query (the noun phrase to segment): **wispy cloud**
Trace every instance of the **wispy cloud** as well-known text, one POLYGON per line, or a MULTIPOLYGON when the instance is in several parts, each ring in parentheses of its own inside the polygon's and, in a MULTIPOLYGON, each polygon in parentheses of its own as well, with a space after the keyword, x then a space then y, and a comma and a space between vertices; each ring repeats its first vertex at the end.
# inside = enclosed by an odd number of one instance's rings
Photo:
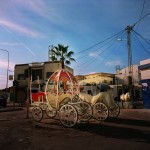
POLYGON ((34 37, 38 37, 39 35, 39 33, 32 31, 31 30, 26 28, 27 27, 20 26, 20 25, 8 20, 4 19, 1 18, 0 21, 1 26, 3 27, 4 26, 8 33, 8 31, 11 32, 8 30, 13 30, 17 31, 21 33, 23 33, 30 36, 34 37))
POLYGON ((89 57, 90 56, 95 58, 98 57, 98 53, 94 52, 89 53, 89 57))
MULTIPOLYGON (((4 60, 0 60, 0 68, 5 69, 7 69, 8 65, 8 61, 4 60)), ((15 63, 13 62, 9 62, 9 70, 14 70, 15 63)))
POLYGON ((122 62, 119 60, 116 60, 112 61, 108 61, 104 64, 107 66, 111 66, 122 65, 122 62))
POLYGON ((6 77, 6 75, 2 74, 0 74, 0 79, 5 79, 6 77))
MULTIPOLYGON (((19 42, 18 45, 23 45, 34 57, 35 55, 35 54, 27 45, 22 42, 19 42)), ((20 41, 20 39, 19 39, 14 35, 16 34, 14 34, 7 28, 2 25, 1 24, 1 19, 0 22, 0 26, 4 28, 8 33, 9 31, 9 34, 11 34, 18 40, 16 41, 20 41)), ((32 30, 31 33, 29 30, 28 34, 30 32, 31 34, 32 30)), ((16 24, 15 29, 17 26, 16 24)), ((6 26, 8 25, 6 24, 5 24, 6 26)), ((4 44, 6 44, 5 42, 4 44)), ((16 42, 15 44, 17 44, 16 42)), ((7 22, 7 21, 6 20, 6 22, 7 22)))
POLYGON ((18 46, 19 45, 20 46, 22 44, 15 42, 0 42, 0 45, 9 46, 18 46))

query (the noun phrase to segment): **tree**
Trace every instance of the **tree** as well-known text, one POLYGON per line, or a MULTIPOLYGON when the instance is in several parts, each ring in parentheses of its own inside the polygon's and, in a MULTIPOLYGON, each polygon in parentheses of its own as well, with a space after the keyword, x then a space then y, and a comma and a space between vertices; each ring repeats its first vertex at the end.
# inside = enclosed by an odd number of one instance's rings
POLYGON ((68 51, 68 47, 70 46, 66 46, 66 48, 64 45, 60 44, 57 45, 59 46, 55 46, 53 50, 52 48, 52 53, 56 55, 53 55, 58 58, 60 58, 61 65, 62 69, 65 69, 65 64, 70 65, 72 61, 75 61, 75 59, 71 57, 75 54, 74 53, 73 51, 68 51))

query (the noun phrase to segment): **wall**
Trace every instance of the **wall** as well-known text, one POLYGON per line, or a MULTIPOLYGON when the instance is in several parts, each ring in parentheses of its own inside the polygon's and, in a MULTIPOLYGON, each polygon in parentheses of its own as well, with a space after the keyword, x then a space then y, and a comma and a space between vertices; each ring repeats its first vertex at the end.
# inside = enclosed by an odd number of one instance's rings
POLYGON ((146 108, 150 109, 150 79, 146 79, 141 81, 142 83, 142 88, 143 86, 142 90, 143 96, 143 100, 144 108, 146 108))
POLYGON ((147 60, 140 61, 140 65, 139 68, 141 71, 141 77, 142 89, 142 93, 144 108, 146 108, 150 109, 150 59, 145 59, 147 60))

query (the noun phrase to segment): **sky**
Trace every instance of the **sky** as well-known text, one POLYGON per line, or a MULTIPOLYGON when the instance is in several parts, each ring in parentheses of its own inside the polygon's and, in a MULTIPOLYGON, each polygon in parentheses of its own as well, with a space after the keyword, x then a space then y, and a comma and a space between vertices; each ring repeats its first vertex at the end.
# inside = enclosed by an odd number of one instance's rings
MULTIPOLYGON (((5 88, 7 79, 8 55, 9 52, 9 68, 8 75, 14 75, 14 66, 17 64, 22 64, 36 62, 43 62, 48 61, 48 54, 49 46, 56 46, 61 43, 65 46, 69 46, 68 50, 74 52, 74 57, 77 61, 71 63, 70 67, 74 69, 74 75, 84 75, 97 72, 114 73, 116 72, 116 66, 123 68, 128 66, 127 30, 125 30, 128 25, 131 26, 135 25, 131 34, 132 64, 139 64, 141 60, 148 59, 150 58, 150 16, 150 0, 24 0, 0 0, 0 89, 5 88)), ((12 81, 9 81, 9 86, 12 86, 12 81)))

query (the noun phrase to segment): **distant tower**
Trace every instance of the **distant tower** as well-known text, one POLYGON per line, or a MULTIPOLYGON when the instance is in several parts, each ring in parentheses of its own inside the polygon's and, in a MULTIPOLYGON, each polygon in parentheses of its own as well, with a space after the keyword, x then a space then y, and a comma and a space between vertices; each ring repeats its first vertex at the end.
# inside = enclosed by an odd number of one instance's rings
POLYGON ((51 61, 52 60, 53 52, 51 50, 54 48, 53 45, 49 45, 48 50, 48 61, 51 61))
POLYGON ((120 65, 116 65, 116 74, 120 74, 120 65))

